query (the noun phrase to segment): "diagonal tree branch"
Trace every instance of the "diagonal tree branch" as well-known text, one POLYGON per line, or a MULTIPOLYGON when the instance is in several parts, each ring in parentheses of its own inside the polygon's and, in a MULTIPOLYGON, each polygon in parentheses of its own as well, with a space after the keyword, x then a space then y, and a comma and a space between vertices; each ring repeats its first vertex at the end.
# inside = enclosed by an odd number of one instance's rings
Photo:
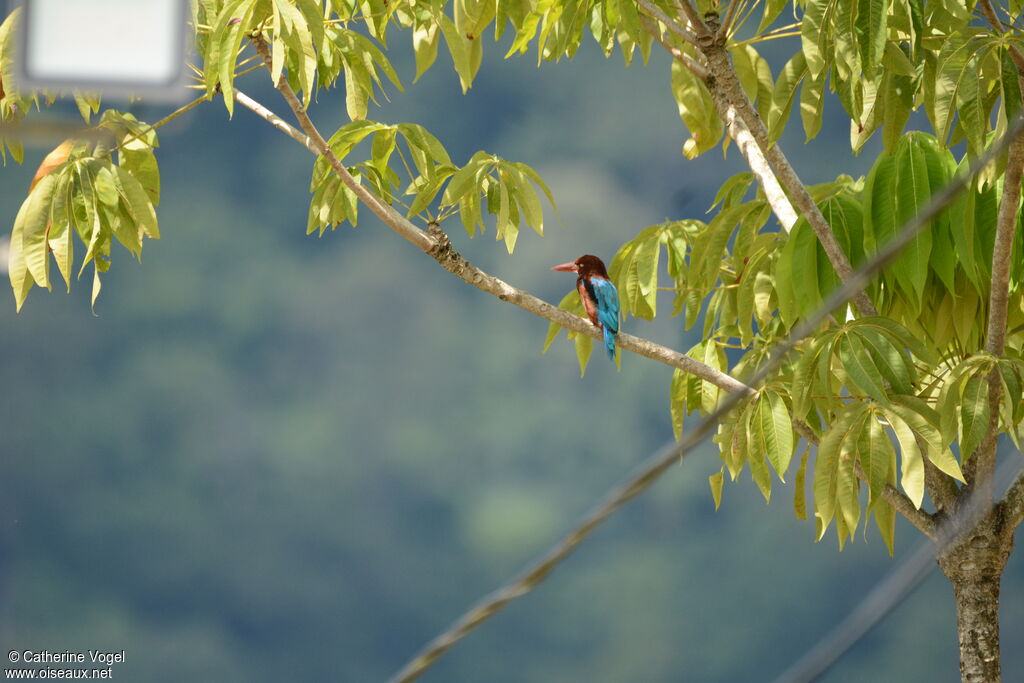
POLYGON ((732 0, 729 4, 724 17, 719 28, 716 33, 715 38, 718 41, 724 43, 726 41, 737 11, 742 0, 732 0))
MULTIPOLYGON (((995 32, 1001 34, 1005 32, 1005 25, 1000 21, 990 0, 980 0, 979 4, 988 21, 995 32)), ((1024 56, 1016 46, 1012 44, 1007 44, 1011 58, 1015 63, 1020 73, 1024 76, 1024 56)))
MULTIPOLYGON (((441 266, 464 281, 505 301, 569 329, 599 340, 602 334, 601 330, 581 317, 559 308, 484 272, 466 260, 451 246, 449 238, 435 223, 428 232, 438 245, 429 253, 441 266)), ((623 348, 674 367, 701 378, 731 393, 751 396, 756 392, 750 387, 727 374, 678 352, 645 339, 621 332, 616 335, 617 343, 623 348)))
MULTIPOLYGON (((282 74, 275 86, 287 102, 318 153, 325 158, 342 181, 362 202, 388 226, 407 240, 415 244, 424 251, 428 251, 435 246, 433 240, 403 216, 381 200, 352 176, 338 158, 312 122, 303 106, 282 74)), ((251 41, 268 70, 272 71, 272 56, 265 40, 260 34, 253 34, 251 41)))
POLYGON ((698 47, 700 46, 696 35, 670 17, 649 0, 636 0, 638 5, 644 9, 650 16, 664 24, 668 29, 686 42, 698 47))
POLYGON ((662 31, 658 29, 656 22, 646 16, 641 15, 640 19, 645 31, 661 44, 675 59, 679 61, 700 79, 705 81, 711 74, 702 63, 694 59, 675 46, 670 43, 665 39, 662 31))
MULTIPOLYGON (((735 143, 760 184, 772 209, 783 228, 788 232, 796 222, 797 215, 784 191, 779 184, 775 174, 746 124, 738 115, 735 106, 726 99, 720 89, 708 87, 719 115, 725 123, 727 132, 735 143)), ((641 21, 646 31, 651 35, 676 59, 680 61, 707 85, 710 78, 710 72, 704 65, 697 62, 667 41, 651 19, 642 16, 641 21)))
MULTIPOLYGON (((726 122, 742 120, 747 130, 773 169, 778 182, 807 219, 841 281, 845 281, 851 276, 852 266, 822 213, 781 149, 769 141, 769 133, 741 86, 724 43, 717 35, 719 27, 717 15, 710 15, 708 26, 703 23, 689 0, 679 0, 679 10, 688 17, 696 33, 696 46, 706 60, 710 76, 705 81, 720 114, 726 122)), ((692 43, 689 37, 692 33, 667 17, 645 0, 636 0, 653 18, 662 22, 669 31, 692 43)), ((861 316, 878 315, 874 305, 863 291, 858 291, 851 300, 861 316)))
POLYGON ((714 30, 702 20, 700 14, 690 0, 676 0, 675 4, 680 15, 686 18, 699 41, 706 43, 715 39, 714 30))
MULTIPOLYGON (((714 44, 703 50, 714 81, 714 88, 720 88, 724 97, 737 111, 774 170, 779 182, 811 226, 831 263, 841 281, 845 281, 851 276, 852 268, 846 255, 816 203, 779 146, 769 142, 768 131, 740 84, 727 51, 723 45, 714 44)), ((877 310, 862 290, 852 300, 861 316, 877 316, 877 310)))
MULTIPOLYGON (((282 77, 276 86, 302 125, 306 135, 297 131, 270 111, 244 94, 236 100, 315 153, 327 150, 322 155, 330 162, 333 170, 348 184, 346 177, 358 188, 357 196, 372 209, 384 223, 431 255, 447 270, 470 284, 561 326, 596 339, 601 337, 601 331, 587 320, 559 308, 484 272, 464 259, 453 249, 446 234, 436 225, 428 231, 422 231, 353 178, 328 145, 306 113, 286 78, 282 77)), ((620 332, 616 338, 621 347, 694 375, 727 391, 748 395, 755 393, 753 389, 729 375, 674 350, 639 337, 620 332)), ((253 41, 270 69, 269 50, 260 37, 253 41)))

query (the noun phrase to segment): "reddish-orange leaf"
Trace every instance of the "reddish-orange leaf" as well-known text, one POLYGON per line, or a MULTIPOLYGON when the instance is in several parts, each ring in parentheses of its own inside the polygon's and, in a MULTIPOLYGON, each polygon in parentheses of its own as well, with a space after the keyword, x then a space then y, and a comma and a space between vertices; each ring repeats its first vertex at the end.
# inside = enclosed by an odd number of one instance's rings
POLYGON ((30 192, 40 180, 60 165, 66 162, 72 150, 74 142, 71 138, 63 142, 46 156, 35 173, 30 185, 30 192))

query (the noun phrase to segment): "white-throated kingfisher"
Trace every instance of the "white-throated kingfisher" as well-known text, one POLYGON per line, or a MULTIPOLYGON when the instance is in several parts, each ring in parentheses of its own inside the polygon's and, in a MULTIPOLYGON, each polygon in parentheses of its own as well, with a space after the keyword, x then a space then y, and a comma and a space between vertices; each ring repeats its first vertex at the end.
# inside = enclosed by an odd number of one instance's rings
POLYGON ((598 257, 591 255, 583 255, 574 261, 553 267, 552 270, 577 273, 577 289, 586 312, 591 322, 603 330, 603 336, 606 348, 610 358, 615 359, 615 336, 619 329, 619 317, 620 307, 617 289, 610 279, 604 264, 598 257))

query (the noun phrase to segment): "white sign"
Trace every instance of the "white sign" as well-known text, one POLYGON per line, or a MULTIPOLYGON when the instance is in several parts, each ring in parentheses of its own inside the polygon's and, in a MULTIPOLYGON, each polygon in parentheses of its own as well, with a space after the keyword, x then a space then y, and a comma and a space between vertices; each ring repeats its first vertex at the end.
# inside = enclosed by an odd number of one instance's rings
POLYGON ((135 94, 179 99, 183 94, 185 50, 186 0, 23 0, 21 22, 21 59, 17 60, 21 68, 22 85, 32 88, 58 89, 71 88, 106 94, 135 94))

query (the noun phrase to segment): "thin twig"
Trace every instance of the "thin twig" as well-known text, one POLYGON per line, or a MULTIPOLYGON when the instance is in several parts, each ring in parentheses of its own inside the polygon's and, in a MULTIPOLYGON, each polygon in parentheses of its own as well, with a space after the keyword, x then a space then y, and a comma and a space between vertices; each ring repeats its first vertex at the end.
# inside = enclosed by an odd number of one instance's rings
POLYGON ((235 89, 234 97, 237 102, 247 108, 284 133, 304 146, 311 152, 319 156, 319 151, 310 137, 292 126, 278 116, 273 112, 241 91, 235 89))
POLYGON ((186 113, 208 99, 204 94, 172 112, 158 121, 152 124, 142 131, 138 133, 128 136, 117 145, 111 149, 111 153, 120 149, 127 144, 136 140, 149 133, 163 126, 186 113))
POLYGON ((666 26, 667 29, 685 41, 695 46, 699 46, 698 37, 688 29, 677 22, 648 0, 636 0, 638 5, 644 9, 652 18, 656 19, 666 26))
POLYGON ((681 16, 685 17, 689 23, 698 40, 703 40, 709 42, 714 40, 714 36, 701 18, 695 6, 688 0, 676 0, 676 6, 679 11, 681 16))
MULTIPOLYGON (((574 332, 601 339, 602 331, 582 317, 572 314, 488 274, 466 261, 453 250, 446 234, 437 227, 423 234, 431 243, 430 253, 445 268, 465 281, 506 301, 574 332), (437 248, 443 243, 444 249, 437 248)), ((617 336, 617 344, 625 350, 631 351, 694 375, 727 391, 750 395, 754 390, 729 375, 677 351, 643 338, 620 332, 617 336)), ((237 101, 317 155, 319 151, 313 137, 302 133, 244 93, 237 93, 237 101)), ((390 215, 383 221, 393 228, 390 215)))
MULTIPOLYGON (((376 215, 389 227, 401 236, 427 252, 436 245, 429 236, 388 205, 355 179, 341 162, 312 122, 303 106, 289 84, 286 77, 282 74, 275 86, 282 95, 297 118, 301 127, 309 137, 319 154, 325 158, 344 184, 376 215)), ((263 59, 267 69, 272 71, 272 57, 266 41, 259 35, 254 35, 251 40, 255 48, 263 59)))
POLYGON ((716 35, 716 39, 721 42, 724 42, 732 29, 732 25, 738 8, 742 0, 732 0, 729 5, 716 35))
POLYGON ((660 43, 666 51, 683 64, 693 73, 699 78, 706 81, 710 74, 706 66, 685 53, 677 47, 668 42, 664 37, 662 33, 657 27, 654 21, 648 17, 640 15, 641 23, 646 31, 660 43))
MULTIPOLYGON (((986 18, 996 33, 1001 34, 1005 32, 1005 26, 998 17, 990 1, 991 0, 980 0, 980 6, 986 18)), ((1024 76, 1024 56, 1016 46, 1008 43, 1007 44, 1011 58, 1015 63, 1019 72, 1024 76)))
MULTIPOLYGON (((768 202, 784 230, 788 233, 797 220, 797 215, 760 148, 744 121, 738 115, 734 106, 719 88, 709 85, 707 86, 720 117, 726 125, 726 131, 737 146, 762 188, 768 202)), ((661 33, 650 19, 641 16, 641 22, 645 30, 657 40, 674 57, 681 60, 696 76, 707 83, 710 73, 707 67, 695 61, 664 39, 661 33)))

